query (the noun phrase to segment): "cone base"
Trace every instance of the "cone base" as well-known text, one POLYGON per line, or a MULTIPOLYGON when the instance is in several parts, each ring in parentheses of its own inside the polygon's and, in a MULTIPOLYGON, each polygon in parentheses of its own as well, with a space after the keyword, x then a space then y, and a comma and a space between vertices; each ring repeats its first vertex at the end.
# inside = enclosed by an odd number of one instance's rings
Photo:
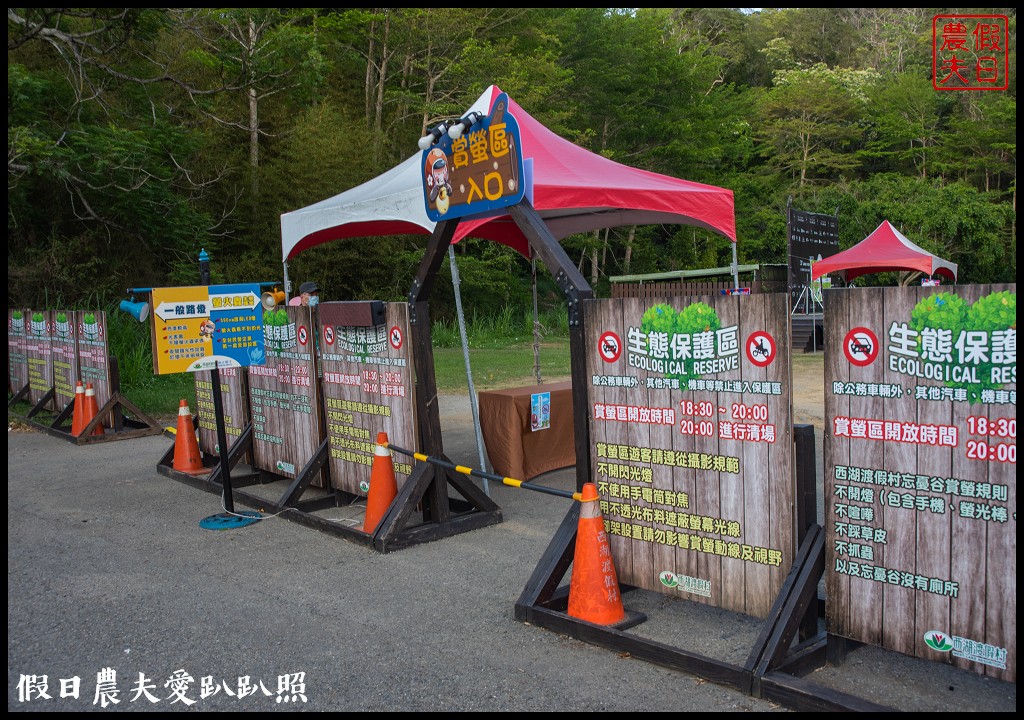
POLYGON ((617 630, 625 630, 641 624, 647 620, 648 616, 644 613, 636 611, 624 610, 624 618, 616 622, 609 624, 600 624, 577 617, 566 612, 566 615, 574 620, 598 627, 617 630))

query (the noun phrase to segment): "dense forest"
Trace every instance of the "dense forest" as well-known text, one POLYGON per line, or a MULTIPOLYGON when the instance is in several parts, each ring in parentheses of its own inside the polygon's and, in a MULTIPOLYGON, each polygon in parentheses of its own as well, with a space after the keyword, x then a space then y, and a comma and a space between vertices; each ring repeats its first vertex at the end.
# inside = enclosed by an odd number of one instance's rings
MULTIPOLYGON (((117 301, 127 288, 197 284, 199 250, 210 253, 214 283, 281 280, 280 215, 363 183, 412 155, 426 127, 461 114, 488 85, 496 84, 539 121, 576 144, 628 165, 733 190, 735 197, 740 263, 787 263, 786 206, 839 215, 842 248, 854 244, 887 219, 917 244, 960 265, 960 283, 1015 282, 1016 155, 1015 9, 1000 9, 558 9, 469 7, 428 9, 237 9, 8 8, 8 303, 48 307, 117 301), (1007 16, 1008 90, 942 92, 933 87, 933 17, 957 12, 1007 16)), ((624 227, 564 239, 563 245, 601 295, 607 292, 608 276, 728 265, 732 248, 726 239, 689 226, 624 227)), ((292 279, 318 281, 327 300, 405 298, 426 244, 426 235, 339 241, 305 252, 288 265, 292 279)), ((463 295, 477 313, 529 302, 529 263, 502 245, 469 239, 456 246, 463 295)))

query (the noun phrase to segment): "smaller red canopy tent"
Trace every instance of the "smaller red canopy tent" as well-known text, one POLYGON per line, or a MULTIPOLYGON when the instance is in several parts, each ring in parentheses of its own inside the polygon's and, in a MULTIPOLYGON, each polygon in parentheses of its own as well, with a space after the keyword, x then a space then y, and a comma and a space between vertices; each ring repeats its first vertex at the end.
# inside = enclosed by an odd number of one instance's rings
POLYGON ((862 275, 890 271, 918 271, 930 276, 942 275, 955 282, 957 278, 957 265, 939 258, 913 243, 887 221, 883 221, 879 227, 858 244, 833 256, 812 263, 812 281, 831 273, 839 274, 846 282, 862 275))

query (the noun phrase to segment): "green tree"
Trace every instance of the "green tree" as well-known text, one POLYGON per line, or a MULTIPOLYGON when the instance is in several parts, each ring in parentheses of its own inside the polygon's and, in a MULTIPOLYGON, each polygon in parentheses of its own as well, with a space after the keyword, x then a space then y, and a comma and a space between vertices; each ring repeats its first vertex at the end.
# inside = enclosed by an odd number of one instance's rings
POLYGON ((190 167, 196 139, 168 112, 177 94, 205 92, 174 72, 175 66, 158 52, 178 17, 170 12, 122 9, 8 9, 8 119, 8 219, 10 295, 38 299, 43 292, 73 302, 90 295, 123 292, 124 287, 171 274, 190 254, 193 258, 211 221, 190 201, 206 187, 204 171, 190 167))
POLYGON ((935 92, 930 80, 922 74, 902 73, 878 82, 871 88, 868 140, 861 156, 875 158, 882 161, 881 168, 912 172, 925 179, 929 176, 930 161, 936 150, 949 116, 953 100, 949 95, 935 92))
POLYGON ((863 104, 851 89, 849 80, 854 79, 854 73, 838 73, 822 66, 808 70, 778 72, 775 87, 769 92, 761 109, 762 123, 758 136, 762 143, 762 152, 768 166, 787 174, 801 187, 813 180, 838 178, 846 171, 856 168, 859 162, 852 150, 861 133, 858 123, 862 116, 863 104))

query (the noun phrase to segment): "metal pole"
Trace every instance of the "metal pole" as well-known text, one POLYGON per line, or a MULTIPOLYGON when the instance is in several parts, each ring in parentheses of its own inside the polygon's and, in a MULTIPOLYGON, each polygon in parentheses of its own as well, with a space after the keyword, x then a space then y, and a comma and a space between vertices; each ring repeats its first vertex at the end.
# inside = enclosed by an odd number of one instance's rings
POLYGON ((221 472, 225 509, 227 513, 234 514, 233 495, 230 473, 230 466, 224 418, 220 376, 218 367, 214 366, 211 371, 211 380, 213 387, 213 397, 218 443, 220 452, 221 472))
POLYGON ((811 276, 811 268, 813 264, 813 256, 809 257, 807 277, 805 288, 807 288, 807 294, 805 298, 805 314, 812 314, 811 308, 813 307, 813 299, 810 292, 811 276))
POLYGON ((534 372, 537 386, 542 384, 539 349, 540 335, 538 309, 537 282, 537 272, 536 257, 531 247, 531 261, 532 283, 533 304, 534 366, 534 372))
MULTIPOLYGON (((456 302, 458 321, 464 356, 464 360, 472 414, 481 468, 486 468, 484 448, 478 413, 477 397, 473 383, 466 330, 465 326, 463 309, 461 300, 460 283, 453 246, 449 245, 448 249, 454 293, 456 302)), ((488 480, 484 478, 482 484, 485 493, 490 497, 488 480)))
MULTIPOLYGON (((216 364, 211 370, 211 381, 219 452, 220 456, 224 506, 227 513, 234 514, 233 495, 231 484, 229 454, 227 445, 219 369, 216 364)), ((203 286, 210 286, 210 274, 209 257, 204 248, 199 255, 201 280, 203 286)))
POLYGON ((288 272, 288 266, 287 261, 283 261, 283 266, 284 288, 286 296, 286 304, 290 298, 291 286, 289 277, 288 272))
POLYGON ((734 284, 734 288, 739 289, 738 272, 737 249, 736 244, 738 243, 734 242, 732 244, 732 263, 734 284))
POLYGON ((485 479, 489 478, 508 486, 523 489, 531 490, 577 500, 581 500, 581 494, 541 485, 536 485, 528 481, 524 481, 478 470, 463 466, 431 456, 415 452, 388 443, 384 446, 396 452, 412 457, 422 462, 427 462, 446 469, 470 476, 485 479))

